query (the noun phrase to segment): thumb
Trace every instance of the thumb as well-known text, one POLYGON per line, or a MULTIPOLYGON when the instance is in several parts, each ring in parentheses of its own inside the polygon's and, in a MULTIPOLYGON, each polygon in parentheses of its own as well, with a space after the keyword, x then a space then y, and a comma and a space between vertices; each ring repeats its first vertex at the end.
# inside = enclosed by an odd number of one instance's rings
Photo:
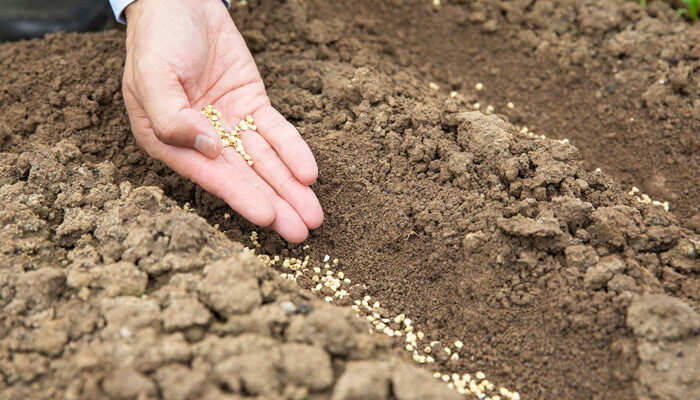
POLYGON ((209 158, 215 158, 221 155, 223 146, 217 132, 207 118, 202 115, 199 111, 192 109, 179 79, 173 74, 155 74, 148 76, 142 76, 141 83, 141 104, 156 136, 163 143, 176 146, 193 148, 209 158))

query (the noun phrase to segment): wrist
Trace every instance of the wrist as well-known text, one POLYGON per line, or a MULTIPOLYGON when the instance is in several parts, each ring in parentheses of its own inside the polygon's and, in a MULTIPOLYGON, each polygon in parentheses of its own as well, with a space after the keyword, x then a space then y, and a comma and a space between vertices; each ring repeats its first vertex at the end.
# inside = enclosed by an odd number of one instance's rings
POLYGON ((228 8, 230 3, 230 0, 179 0, 178 2, 159 0, 136 0, 127 5, 124 10, 124 14, 127 20, 136 18, 147 9, 151 9, 158 6, 159 4, 169 8, 176 6, 184 6, 189 7, 195 10, 203 7, 205 3, 215 3, 222 4, 228 8))
POLYGON ((135 22, 139 15, 143 12, 144 8, 148 8, 152 2, 152 0, 137 0, 130 3, 124 10, 124 14, 127 21, 135 22))

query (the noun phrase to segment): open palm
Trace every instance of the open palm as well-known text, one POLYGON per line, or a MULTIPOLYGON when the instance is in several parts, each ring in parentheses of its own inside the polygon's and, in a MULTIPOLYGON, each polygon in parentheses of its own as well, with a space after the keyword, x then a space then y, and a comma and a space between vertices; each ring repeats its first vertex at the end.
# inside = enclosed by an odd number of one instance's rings
POLYGON ((225 201, 245 218, 258 225, 269 225, 289 242, 300 242, 308 236, 308 230, 321 226, 323 215, 320 204, 309 186, 317 177, 317 167, 312 153, 295 128, 271 106, 253 58, 225 8, 220 0, 185 0, 176 2, 165 0, 140 0, 127 7, 127 51, 123 87, 125 103, 136 140, 147 153, 225 201), (209 103, 223 114, 222 125, 229 130, 248 114, 254 117, 257 131, 244 131, 241 136, 246 151, 255 160, 252 168, 232 147, 223 148, 215 129, 199 111, 209 103))

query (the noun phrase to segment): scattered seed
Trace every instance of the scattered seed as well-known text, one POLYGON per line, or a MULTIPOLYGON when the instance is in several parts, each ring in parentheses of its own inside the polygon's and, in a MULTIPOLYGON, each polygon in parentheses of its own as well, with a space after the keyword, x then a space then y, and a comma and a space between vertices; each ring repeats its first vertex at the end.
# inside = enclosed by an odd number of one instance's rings
MULTIPOLYGON (((372 301, 371 296, 366 295, 362 299, 354 300, 351 307, 360 318, 364 318, 371 324, 370 333, 377 332, 390 337, 405 337, 405 350, 411 353, 412 360, 418 364, 435 363, 433 347, 438 345, 440 341, 431 341, 426 344, 418 345, 418 341, 422 341, 426 335, 421 331, 414 332, 413 321, 404 314, 399 314, 392 317, 381 314, 381 306, 379 301, 372 301), (394 329, 388 324, 395 323, 401 328, 394 329)), ((310 256, 285 258, 281 260, 279 256, 273 256, 262 254, 257 254, 258 259, 266 266, 276 266, 280 268, 293 271, 292 273, 281 273, 280 277, 294 281, 304 274, 312 274, 311 279, 317 283, 311 292, 318 292, 325 287, 331 289, 334 294, 323 297, 324 301, 331 303, 336 299, 342 299, 351 294, 346 290, 340 288, 342 282, 350 283, 349 279, 343 279, 344 275, 342 271, 333 271, 328 263, 324 265, 325 270, 316 265, 306 267, 310 261, 310 256), (281 265, 276 264, 281 261, 281 265)), ((480 371, 475 375, 480 382, 471 379, 469 374, 460 375, 456 373, 446 374, 434 371, 433 376, 442 380, 451 388, 462 394, 467 395, 471 394, 480 399, 486 399, 488 394, 490 400, 507 400, 519 399, 517 392, 511 392, 504 388, 499 388, 500 397, 494 392, 495 386, 485 379, 485 374, 480 371)), ((256 255, 257 248, 263 248, 258 241, 259 237, 256 231, 250 233, 250 240, 256 246, 252 248, 247 247, 243 250, 256 255)), ((298 312, 294 303, 287 301, 279 304, 288 313, 298 312)), ((453 351, 448 347, 443 347, 444 351, 448 354, 450 360, 458 360, 460 357, 457 351, 453 351)), ((465 345, 460 341, 454 341, 454 348, 459 349, 465 345)), ((330 258, 327 254, 322 262, 327 262, 330 258)), ((340 260, 334 259, 333 264, 338 265, 340 260)), ((308 244, 302 250, 309 250, 308 244)), ((225 219, 231 218, 228 214, 225 219)))

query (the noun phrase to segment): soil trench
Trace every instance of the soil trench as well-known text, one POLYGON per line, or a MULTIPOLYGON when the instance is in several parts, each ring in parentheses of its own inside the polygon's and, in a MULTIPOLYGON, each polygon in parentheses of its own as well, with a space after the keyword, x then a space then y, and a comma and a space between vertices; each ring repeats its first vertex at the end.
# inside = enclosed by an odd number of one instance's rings
MULTIPOLYGON (((268 230, 258 230, 262 251, 271 255, 340 259, 337 268, 355 283, 341 307, 370 294, 389 315, 407 314, 427 335, 423 343, 463 341, 458 360, 437 351, 429 370, 485 372, 491 382, 520 392, 523 398, 692 398, 700 389, 697 381, 700 242, 691 217, 697 213, 697 85, 694 76, 680 76, 686 67, 698 69, 697 48, 677 43, 696 36, 697 28, 676 28, 668 11, 655 5, 648 14, 633 6, 598 0, 591 2, 617 18, 598 27, 590 22, 591 5, 483 2, 455 3, 435 8, 424 2, 357 2, 342 7, 332 2, 260 1, 231 11, 254 54, 274 106, 297 126, 317 157, 320 175, 313 187, 325 210, 325 222, 303 245, 290 246, 268 230), (656 64, 642 80, 622 79, 606 90, 611 74, 633 71, 651 50, 615 61, 607 44, 629 24, 644 35, 651 28, 676 51, 668 86, 653 84, 663 67, 656 64), (607 172, 628 186, 635 183, 655 198, 671 201, 675 215, 632 198, 607 172), (477 102, 538 133, 573 141, 531 139, 500 117, 475 110, 477 102), (562 56, 580 44, 582 56, 564 63, 562 56), (584 42, 564 34, 579 27, 588 36, 584 42), (568 21, 567 29, 547 27, 551 20, 568 21), (645 98, 627 105, 615 110, 622 98, 645 98), (568 18, 568 12, 588 17, 568 18)), ((234 215, 226 205, 139 151, 132 139, 118 83, 124 59, 123 34, 113 31, 96 34, 57 34, 42 40, 0 45, 0 66, 10 74, 0 86, 0 132, 4 235, 2 252, 3 316, 0 379, 18 396, 33 392, 31 387, 67 391, 51 373, 23 374, 17 360, 47 369, 48 359, 67 364, 66 375, 95 366, 84 355, 121 363, 105 355, 122 344, 137 361, 121 372, 148 393, 164 397, 169 378, 194 371, 212 394, 261 395, 258 376, 224 380, 226 373, 251 361, 283 370, 286 360, 311 352, 335 371, 322 387, 281 373, 274 388, 286 398, 329 398, 338 378, 356 358, 379 362, 372 367, 385 387, 414 378, 382 373, 397 356, 378 341, 365 349, 364 325, 345 321, 352 345, 339 351, 329 335, 315 333, 332 322, 325 308, 314 303, 320 314, 282 317, 271 308, 284 301, 313 302, 290 287, 267 283, 273 277, 249 271, 245 260, 232 262, 246 280, 260 286, 261 300, 238 316, 238 298, 216 297, 228 281, 218 282, 217 253, 236 258, 241 248, 210 229, 215 223, 229 239, 249 245, 252 226, 234 215), (128 347, 128 335, 114 327, 123 322, 122 305, 130 310, 149 307, 150 317, 128 326, 146 344, 167 338, 192 345, 192 357, 157 357, 138 363, 143 349, 128 347), (67 286, 46 284, 50 294, 46 304, 27 303, 20 289, 28 273, 52 268, 57 259, 72 277, 67 286), (24 341, 24 329, 41 338, 61 326, 53 321, 82 306, 95 325, 45 347, 24 341), (254 332, 279 341, 271 353, 239 354, 235 342, 249 324, 254 332), (154 322, 173 304, 191 311, 204 306, 212 315, 200 321, 193 312, 163 331, 154 322), (106 265, 125 275, 134 274, 141 299, 105 285, 106 265), (191 205, 209 224, 179 210, 168 198, 191 205), (91 328, 108 350, 94 354, 91 328), (256 325, 258 306, 275 315, 256 325), (142 247, 153 233, 156 258, 142 247), (224 345, 230 350, 225 361, 213 354, 224 345), (303 341, 313 348, 289 348, 287 342, 303 341)), ((109 366, 81 379, 81 394, 131 394, 102 380, 109 366)), ((272 342, 244 337, 243 344, 257 350, 272 342)), ((408 393, 386 390, 383 398, 412 399, 408 393)), ((304 276, 296 281, 311 289, 316 284, 304 276)), ((403 338, 393 338, 394 348, 404 348, 403 338)), ((438 391, 424 398, 446 398, 438 391)))

